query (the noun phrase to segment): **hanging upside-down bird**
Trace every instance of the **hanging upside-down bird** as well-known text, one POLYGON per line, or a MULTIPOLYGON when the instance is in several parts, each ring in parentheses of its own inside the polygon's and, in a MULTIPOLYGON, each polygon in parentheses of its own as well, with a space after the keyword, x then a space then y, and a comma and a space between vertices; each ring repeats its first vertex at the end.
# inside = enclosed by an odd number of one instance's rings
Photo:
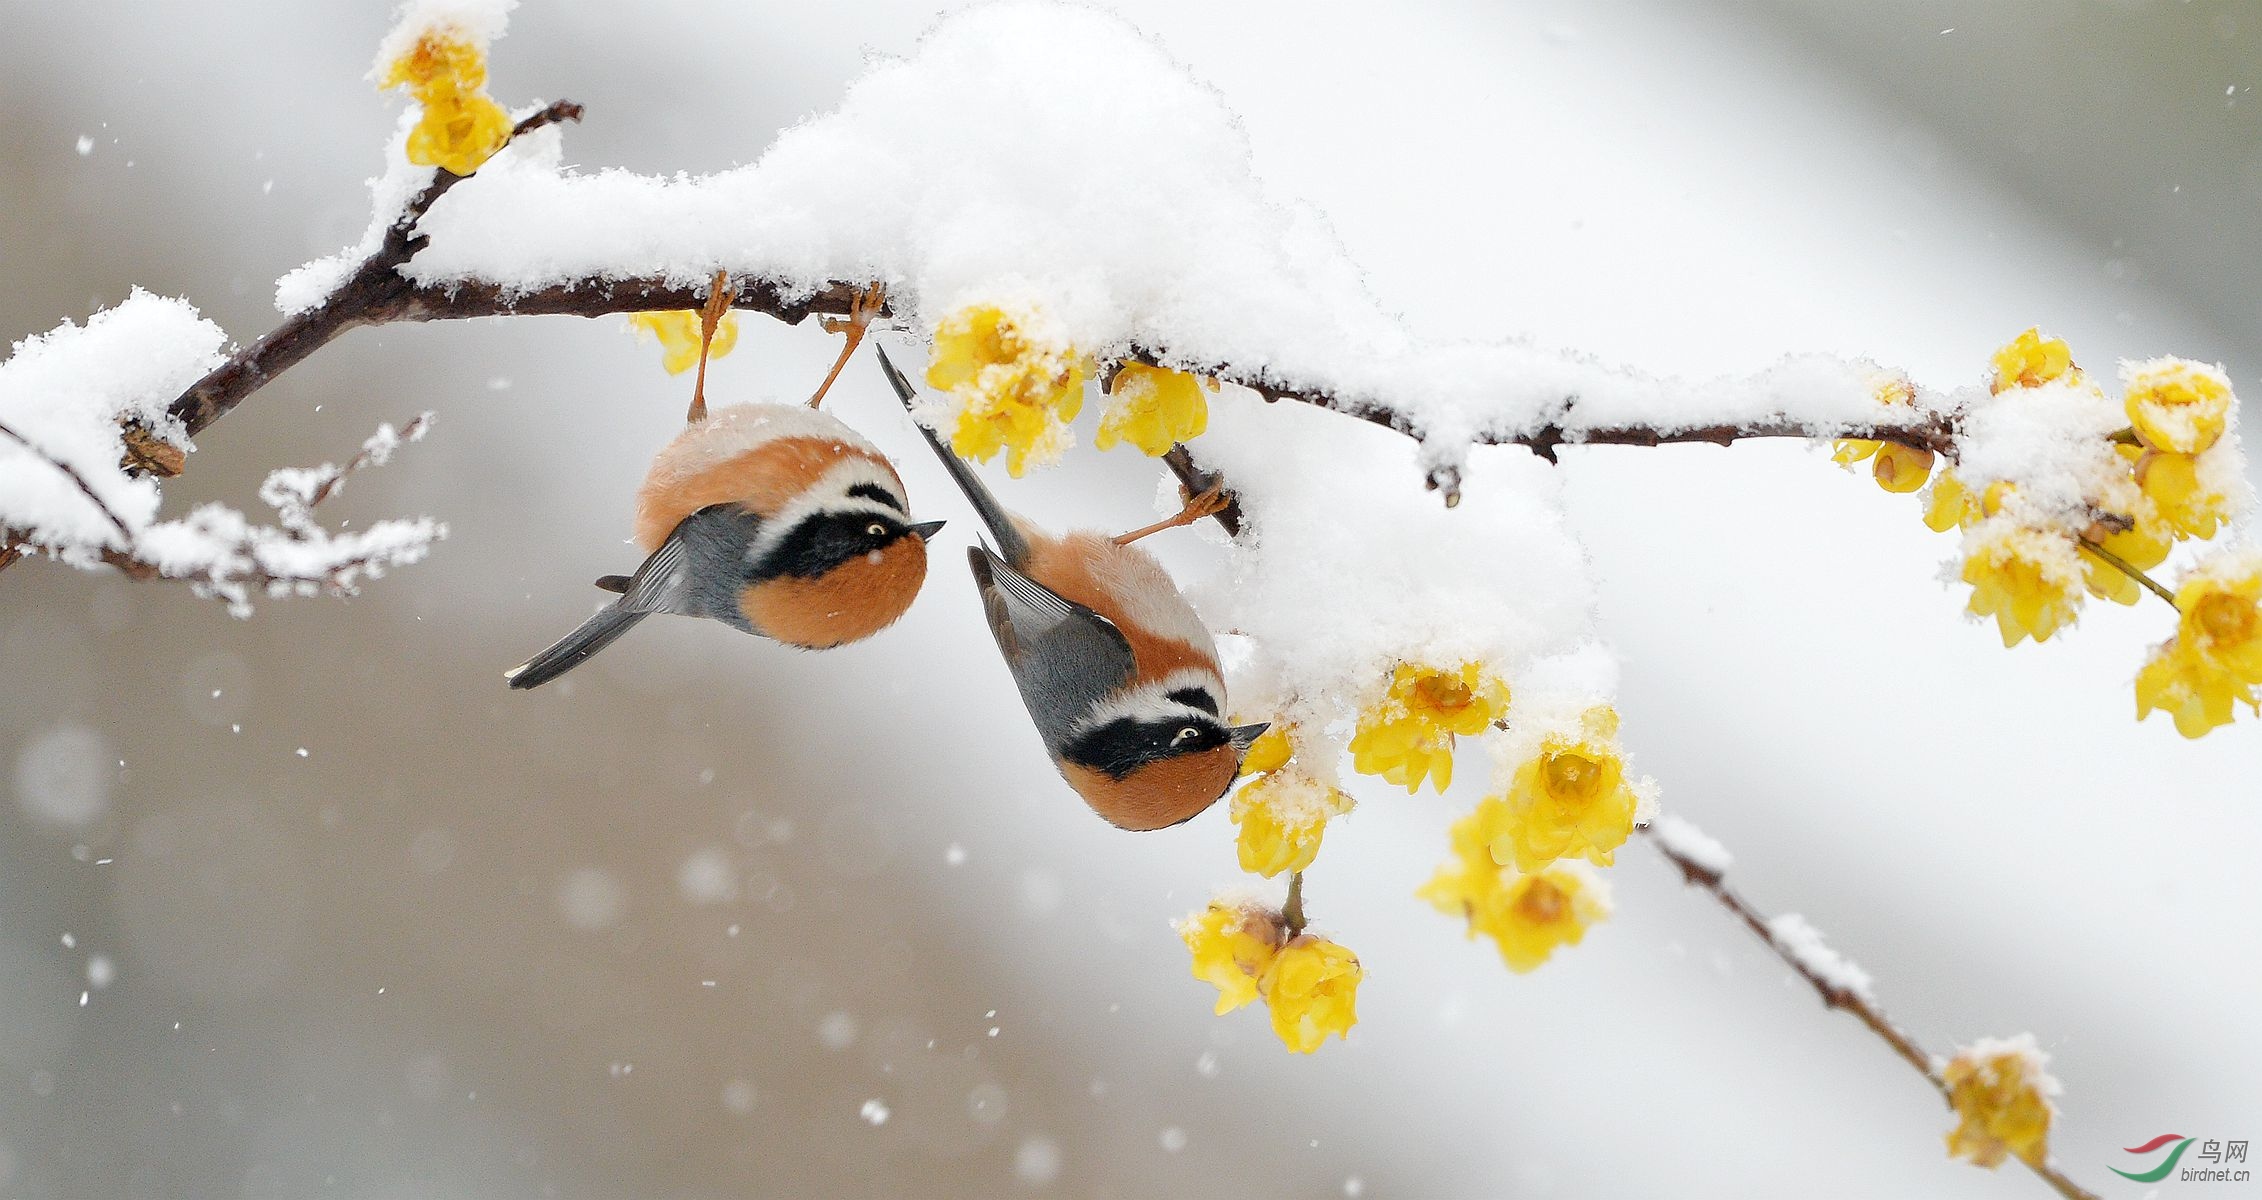
MULTIPOLYGON (((1176 517, 1116 538, 1094 532, 1047 533, 1005 511, 969 467, 922 424, 921 430, 995 539, 998 548, 972 547, 968 555, 992 631, 1041 739, 1062 775, 1098 815, 1120 828, 1149 831, 1175 825, 1201 813, 1228 790, 1248 748, 1266 725, 1228 725, 1224 683, 1212 637, 1158 562, 1131 543, 1155 531, 1192 523, 1220 509, 1216 494, 1194 497, 1176 517)), ((910 407, 916 393, 881 350, 879 360, 899 398, 910 407)))
MULTIPOLYGON (((706 411, 701 382, 686 429, 658 453, 637 496, 634 539, 650 554, 633 576, 600 578, 597 585, 621 594, 573 632, 505 676, 512 688, 534 688, 575 667, 654 612, 705 617, 794 646, 820 650, 860 640, 892 624, 907 610, 923 584, 927 562, 925 543, 944 522, 911 523, 904 486, 889 460, 847 425, 811 406, 741 405, 706 411)), ((711 304, 708 329, 721 310, 711 304)))

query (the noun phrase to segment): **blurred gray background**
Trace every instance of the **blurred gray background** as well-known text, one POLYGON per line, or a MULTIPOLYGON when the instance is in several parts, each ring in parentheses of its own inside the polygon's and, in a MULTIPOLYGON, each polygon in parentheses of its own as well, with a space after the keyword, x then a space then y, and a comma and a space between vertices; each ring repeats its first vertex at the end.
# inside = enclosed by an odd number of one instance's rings
MULTIPOLYGON (((498 674, 588 611, 590 577, 628 566, 626 500, 685 393, 616 322, 550 318, 355 332, 207 434, 168 505, 251 498, 269 467, 343 457, 378 422, 438 409, 437 433, 336 500, 333 520, 429 511, 454 529, 436 555, 349 602, 282 602, 243 622, 180 591, 25 562, 0 579, 0 928, 0 1193, 10 1197, 1437 1196, 2030 1196, 2036 1180, 1946 1161, 1933 1094, 1638 845, 1620 856, 1617 917, 1536 974, 1518 977, 1412 897, 1475 791, 1413 799, 1370 788, 1309 879, 1313 910, 1369 967, 1353 1038, 1308 1059, 1284 1054, 1254 1010, 1216 1019, 1166 923, 1236 877, 1224 807, 1169 833, 1130 838, 1102 827, 1051 777, 947 559, 914 613, 873 642, 814 657, 691 623, 653 624, 553 689, 512 695, 498 674)), ((2088 364, 2169 352, 2225 362, 2248 395, 2262 394, 2262 315, 2251 295, 2262 181, 2262 11, 2241 3, 1126 3, 1117 6, 1225 93, 1274 189, 1326 211, 1385 302, 1440 336, 1520 333, 1662 372, 1748 371, 1799 349, 1866 354, 1942 387, 1976 379, 1995 344, 2039 321, 2088 364)), ((2121 1148, 2163 1132, 2262 1137, 2258 733, 2252 720, 2195 744, 2131 719, 2128 681, 2164 614, 2095 608, 2068 640, 2006 653, 1937 579, 1949 546, 1914 511, 1800 446, 1568 452, 1563 467, 1627 672, 1622 707, 1638 767, 1739 854, 1737 881, 1766 910, 1803 912, 1877 977, 1883 1002, 1931 1047, 2033 1029, 2068 1088, 2054 1147, 2075 1176, 2104 1189, 2121 1148)), ((396 108, 363 80, 387 4, 0 2, 0 334, 14 340, 118 301, 133 284, 186 297, 246 342, 271 326, 274 277, 357 237, 396 108)), ((656 172, 752 161, 779 127, 829 108, 868 54, 904 53, 943 5, 528 2, 493 57, 497 96, 582 100, 568 160, 656 172)), ((1142 524, 1155 489, 1145 461, 1080 453, 1009 498, 1057 523, 1142 524)), ((723 398, 802 395, 834 350, 828 337, 754 322, 713 380, 723 398)), ((918 454, 866 361, 835 403, 883 444, 918 454)), ((956 517, 937 471, 904 459, 922 509, 956 517)), ((1165 555, 1198 578, 1216 551, 1184 536, 1165 555)))

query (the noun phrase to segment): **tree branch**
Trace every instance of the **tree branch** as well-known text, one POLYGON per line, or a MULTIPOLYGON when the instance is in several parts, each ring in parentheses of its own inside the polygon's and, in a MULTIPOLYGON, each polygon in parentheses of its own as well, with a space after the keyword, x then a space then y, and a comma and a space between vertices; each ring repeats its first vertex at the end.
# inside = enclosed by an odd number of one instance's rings
MULTIPOLYGON (((1678 869, 1688 884, 1704 891, 1754 933, 1778 957, 1813 988, 1826 1006, 1849 1012, 1922 1076, 1946 1099, 1950 1093, 1931 1054, 1922 1049, 1909 1033, 1896 1024, 1876 1003, 1829 980, 1776 938, 1768 921, 1724 883, 1722 871, 1688 856, 1646 826, 1639 828, 1646 841, 1678 869)), ((2070 1180, 2047 1161, 2034 1163, 2021 1158, 2031 1170, 2067 1200, 2099 1200, 2098 1196, 2070 1180)))
MULTIPOLYGON (((413 288, 399 271, 427 242, 415 227, 432 206, 465 177, 438 168, 429 182, 407 204, 388 229, 379 246, 324 302, 286 319, 281 325, 197 382, 169 406, 168 412, 192 437, 229 412, 245 398, 347 330, 397 319, 413 288)), ((546 125, 581 119, 581 105, 560 100, 516 123, 506 143, 546 125)))
MULTIPOLYGON (((134 536, 124 522, 94 490, 82 473, 69 463, 48 453, 16 430, 4 423, 0 423, 0 433, 24 446, 30 453, 46 462, 69 479, 103 516, 117 532, 122 544, 131 545, 134 536)), ((12 547, 6 555, 0 555, 0 567, 13 559, 15 553, 12 547)))

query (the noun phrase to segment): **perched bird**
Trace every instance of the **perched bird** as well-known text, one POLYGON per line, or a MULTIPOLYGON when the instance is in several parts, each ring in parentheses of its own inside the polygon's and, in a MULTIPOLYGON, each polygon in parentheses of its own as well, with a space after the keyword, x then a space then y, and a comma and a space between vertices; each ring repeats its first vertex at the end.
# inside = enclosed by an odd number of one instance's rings
POLYGON ((632 577, 606 576, 597 586, 621 593, 580 627, 505 676, 512 688, 534 688, 575 667, 654 612, 705 617, 794 646, 819 650, 863 639, 892 624, 907 610, 923 583, 927 562, 925 543, 944 522, 910 523, 904 486, 890 462, 872 445, 836 418, 810 407, 738 404, 705 413, 703 403, 685 430, 658 453, 637 496, 634 537, 650 555, 632 577))
MULTIPOLYGON (((970 548, 969 559, 991 629, 1044 745, 1063 777, 1100 817, 1125 830, 1155 830, 1179 824, 1202 812, 1229 789, 1248 747, 1267 726, 1227 724, 1225 688, 1213 639, 1157 560, 1131 543, 1153 532, 1194 522, 1223 507, 1215 493, 1196 497, 1176 517, 1116 538, 1094 532, 1048 533, 1006 512, 970 468, 930 431, 920 428, 995 539, 998 549, 970 548)), ((880 350, 880 363, 907 408, 915 399, 913 388, 880 350)))

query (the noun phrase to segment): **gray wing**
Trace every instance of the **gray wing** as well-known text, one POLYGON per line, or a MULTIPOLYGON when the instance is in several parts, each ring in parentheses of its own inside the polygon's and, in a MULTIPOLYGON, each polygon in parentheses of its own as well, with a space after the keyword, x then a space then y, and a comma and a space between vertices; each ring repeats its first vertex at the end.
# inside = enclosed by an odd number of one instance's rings
POLYGON ((684 519, 629 580, 618 606, 630 611, 710 617, 751 632, 738 601, 750 569, 747 554, 760 527, 760 519, 734 505, 718 505, 703 509, 684 519))
POLYGON ((1086 606, 1078 604, 1025 577, 984 546, 969 549, 969 560, 992 632, 1020 690, 1026 707, 1049 751, 1059 755, 1074 724, 1105 697, 1132 681, 1137 668, 1130 644, 1114 623, 1086 606))

